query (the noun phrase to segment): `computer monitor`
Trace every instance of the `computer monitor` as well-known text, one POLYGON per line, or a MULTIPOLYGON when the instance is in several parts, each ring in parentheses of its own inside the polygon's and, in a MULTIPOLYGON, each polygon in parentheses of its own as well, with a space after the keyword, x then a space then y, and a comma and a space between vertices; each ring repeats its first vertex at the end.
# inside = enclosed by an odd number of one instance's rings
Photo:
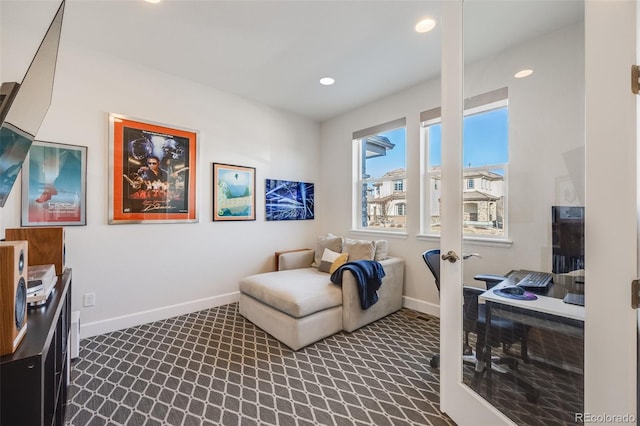
POLYGON ((585 264, 584 255, 584 220, 585 214, 584 207, 578 206, 552 206, 552 272, 558 274, 583 269, 585 264))

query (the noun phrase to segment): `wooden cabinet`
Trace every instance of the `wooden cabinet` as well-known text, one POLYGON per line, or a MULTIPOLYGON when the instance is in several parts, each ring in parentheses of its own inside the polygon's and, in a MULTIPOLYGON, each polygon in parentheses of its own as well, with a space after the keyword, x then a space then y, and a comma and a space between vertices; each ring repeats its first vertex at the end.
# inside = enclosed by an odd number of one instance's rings
POLYGON ((71 319, 71 270, 67 269, 60 276, 47 304, 41 307, 29 308, 27 320, 27 333, 15 353, 0 357, 0 422, 3 426, 64 425, 70 368, 69 334, 71 319))

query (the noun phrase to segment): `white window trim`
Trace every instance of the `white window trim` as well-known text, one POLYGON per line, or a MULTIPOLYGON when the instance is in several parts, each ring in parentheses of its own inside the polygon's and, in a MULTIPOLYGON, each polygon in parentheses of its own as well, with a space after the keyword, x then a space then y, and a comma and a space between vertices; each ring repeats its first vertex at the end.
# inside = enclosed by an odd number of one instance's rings
MULTIPOLYGON (((416 236, 420 239, 433 240, 440 240, 440 233, 429 232, 431 225, 431 208, 430 189, 431 177, 436 174, 429 167, 428 149, 429 145, 427 128, 432 125, 441 123, 440 107, 421 113, 420 134, 420 214, 420 233, 416 236)), ((509 179, 509 163, 487 165, 477 168, 466 168, 465 171, 480 169, 500 168, 504 170, 504 193, 508 196, 504 208, 503 235, 495 236, 485 235, 463 234, 464 242, 483 244, 488 243, 507 246, 511 246, 512 242, 509 237, 509 213, 508 209, 509 179)), ((464 117, 490 111, 508 106, 507 87, 471 98, 465 99, 465 106, 469 104, 469 108, 464 111, 464 117), (488 102, 482 104, 483 100, 488 102)), ((470 190, 465 182, 465 188, 470 190)))
MULTIPOLYGON (((512 246, 513 242, 510 238, 496 237, 481 237, 468 235, 463 237, 463 239, 465 246, 490 247, 503 247, 508 248, 512 246)), ((440 241, 440 235, 438 234, 420 233, 415 236, 420 240, 431 242, 436 242, 436 243, 440 241)))
POLYGON ((390 182, 393 188, 394 182, 398 180, 403 180, 404 192, 406 192, 406 149, 405 152, 405 173, 386 178, 363 178, 361 173, 363 166, 363 161, 361 153, 362 138, 401 128, 406 128, 406 116, 392 121, 365 129, 353 132, 352 137, 352 232, 360 232, 396 235, 406 235, 406 228, 390 229, 369 229, 362 226, 362 186, 366 184, 381 182, 390 182))

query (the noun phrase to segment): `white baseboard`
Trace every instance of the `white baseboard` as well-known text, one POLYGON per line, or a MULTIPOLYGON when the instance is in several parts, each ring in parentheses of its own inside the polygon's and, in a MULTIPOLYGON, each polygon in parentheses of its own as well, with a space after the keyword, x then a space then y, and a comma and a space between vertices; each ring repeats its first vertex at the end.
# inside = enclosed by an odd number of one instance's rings
POLYGON ((403 307, 434 316, 440 318, 440 306, 435 304, 412 298, 403 296, 403 307))
MULTIPOLYGON (((239 299, 239 292, 235 292, 226 294, 168 306, 88 323, 81 323, 80 330, 80 338, 86 338, 119 330, 198 311, 237 302, 239 299)), ((403 296, 403 307, 434 316, 439 318, 439 306, 431 303, 409 297, 403 296)))
POLYGON ((121 316, 98 321, 80 324, 80 338, 86 338, 119 330, 148 323, 215 307, 237 302, 239 299, 239 291, 227 294, 196 300, 149 310, 121 316))

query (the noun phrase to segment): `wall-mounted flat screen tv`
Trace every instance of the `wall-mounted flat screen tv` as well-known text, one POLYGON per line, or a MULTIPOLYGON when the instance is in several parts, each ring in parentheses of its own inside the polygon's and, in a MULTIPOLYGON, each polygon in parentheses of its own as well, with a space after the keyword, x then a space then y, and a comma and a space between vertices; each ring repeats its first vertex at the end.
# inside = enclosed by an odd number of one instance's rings
POLYGON ((21 169, 26 156, 50 106, 52 96, 54 79, 65 1, 62 2, 25 75, 21 84, 13 83, 3 83, 0 90, 0 207, 4 207, 6 201, 21 169))

